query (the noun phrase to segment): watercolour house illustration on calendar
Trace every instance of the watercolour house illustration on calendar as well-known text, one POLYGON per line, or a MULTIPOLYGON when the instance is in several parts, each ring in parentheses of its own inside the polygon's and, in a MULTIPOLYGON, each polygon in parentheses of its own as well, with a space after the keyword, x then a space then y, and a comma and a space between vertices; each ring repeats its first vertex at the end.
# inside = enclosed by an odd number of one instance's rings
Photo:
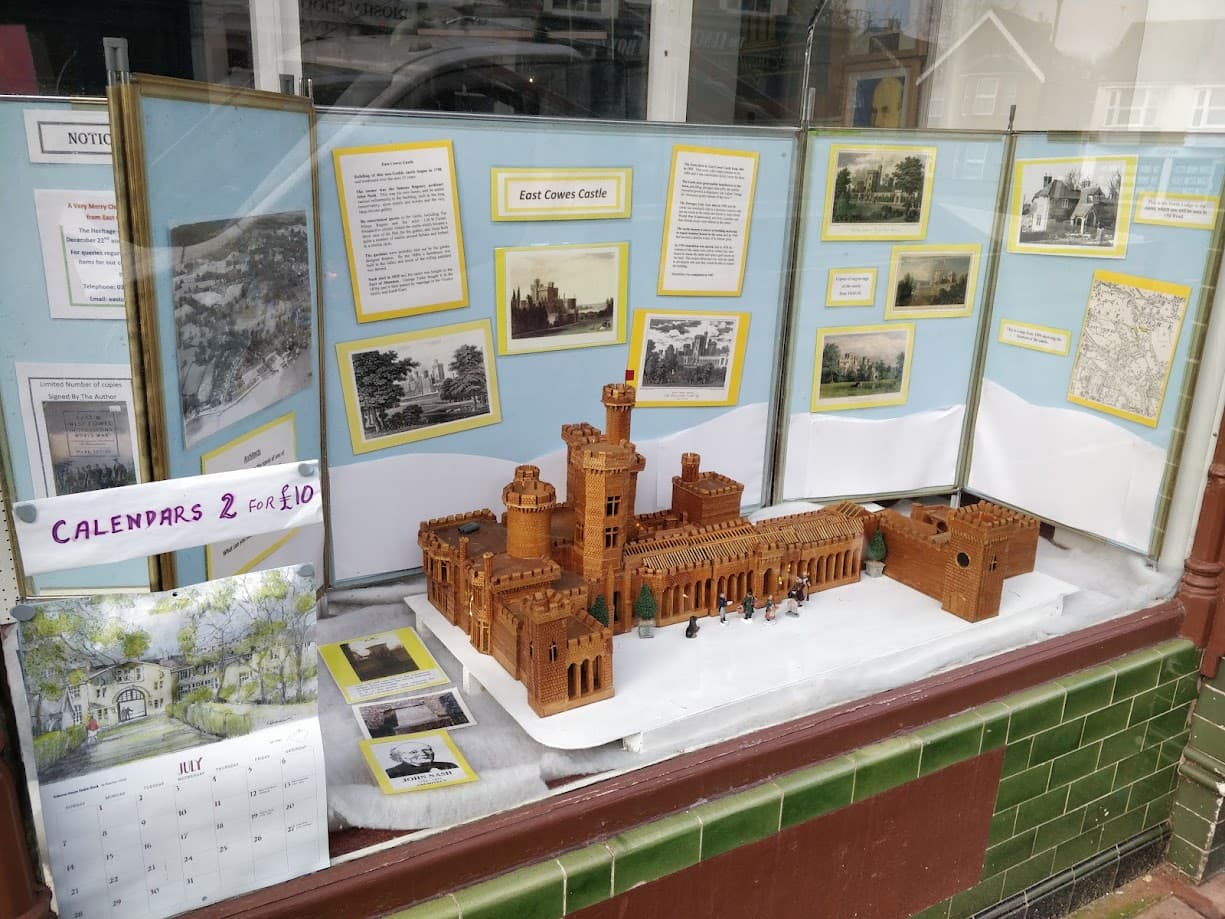
POLYGON ((316 601, 314 581, 292 568, 278 568, 153 594, 103 594, 35 603, 33 618, 21 624, 18 652, 45 833, 62 916, 163 916, 317 869, 327 864, 325 788, 317 708, 316 601))

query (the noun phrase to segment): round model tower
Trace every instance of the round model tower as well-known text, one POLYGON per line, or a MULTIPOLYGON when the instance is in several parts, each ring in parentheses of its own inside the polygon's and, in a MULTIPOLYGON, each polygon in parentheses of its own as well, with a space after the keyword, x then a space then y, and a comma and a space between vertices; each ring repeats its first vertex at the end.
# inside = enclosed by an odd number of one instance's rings
POLYGON ((607 441, 613 444, 630 441, 630 429, 631 415, 636 399, 636 389, 631 383, 614 383, 604 385, 602 391, 602 402, 606 409, 606 414, 604 434, 607 441))
POLYGON ((541 480, 539 468, 531 464, 516 467, 514 480, 503 488, 502 496, 506 511, 507 553, 514 558, 551 558, 551 516, 556 503, 556 492, 552 485, 541 480))

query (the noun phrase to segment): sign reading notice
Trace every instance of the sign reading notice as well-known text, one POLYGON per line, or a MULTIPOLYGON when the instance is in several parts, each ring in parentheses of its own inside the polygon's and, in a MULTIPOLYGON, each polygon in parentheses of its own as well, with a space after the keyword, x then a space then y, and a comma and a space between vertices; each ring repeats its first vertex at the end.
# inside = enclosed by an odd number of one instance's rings
POLYGON ((694 295, 739 296, 742 288, 758 159, 757 153, 684 146, 674 146, 669 188, 658 289, 659 295, 694 295))
POLYGON ((468 298, 452 147, 449 141, 337 149, 333 155, 358 322, 365 322, 467 306, 468 298))
POLYGON ((285 463, 266 467, 120 487, 24 502, 15 506, 14 525, 27 575, 142 557, 323 522, 317 462, 307 465, 310 475, 302 475, 303 464, 285 463))
POLYGON ((35 189, 34 194, 50 311, 52 318, 79 319, 123 319, 125 302, 114 192, 35 189))
POLYGON ((28 154, 31 163, 88 163, 109 165, 111 161, 111 137, 108 114, 104 111, 40 110, 31 109, 24 112, 28 154))

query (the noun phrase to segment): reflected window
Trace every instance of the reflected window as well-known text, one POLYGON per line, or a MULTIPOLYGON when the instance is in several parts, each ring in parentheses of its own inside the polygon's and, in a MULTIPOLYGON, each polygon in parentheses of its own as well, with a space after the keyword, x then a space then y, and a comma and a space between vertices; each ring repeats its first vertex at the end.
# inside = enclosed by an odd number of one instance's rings
POLYGON ((996 102, 1000 84, 998 77, 989 76, 968 77, 965 89, 965 103, 962 108, 964 113, 976 116, 987 116, 994 115, 996 111, 996 102))
POLYGON ((1210 86, 1196 88, 1194 108, 1191 121, 1191 127, 1203 129, 1219 129, 1225 127, 1225 86, 1210 86))
POLYGON ((1106 87, 1106 102, 1104 122, 1106 127, 1136 128, 1154 127, 1157 121, 1158 112, 1164 98, 1164 90, 1154 87, 1132 86, 1106 87))

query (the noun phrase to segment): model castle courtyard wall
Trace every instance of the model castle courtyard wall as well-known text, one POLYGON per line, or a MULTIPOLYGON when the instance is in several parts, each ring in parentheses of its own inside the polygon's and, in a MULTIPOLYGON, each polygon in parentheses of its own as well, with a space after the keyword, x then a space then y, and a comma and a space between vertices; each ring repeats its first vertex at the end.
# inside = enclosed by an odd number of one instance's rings
POLYGON ((750 594, 759 606, 772 596, 777 601, 803 578, 810 593, 859 581, 866 536, 883 529, 889 549, 886 573, 942 602, 945 608, 966 619, 997 613, 1002 578, 1032 568, 1037 535, 1037 521, 986 503, 960 509, 918 509, 913 520, 888 511, 872 512, 852 503, 752 523, 740 515, 744 485, 719 473, 701 470, 697 453, 682 454, 680 474, 672 478, 672 506, 639 516, 634 513, 637 478, 647 464, 629 437, 636 389, 624 383, 603 386, 604 431, 586 422, 562 425, 561 436, 566 446, 566 496, 562 502, 534 465, 520 465, 501 493, 505 510, 500 520, 489 508, 423 521, 418 532, 429 601, 483 653, 489 654, 525 687, 529 704, 542 717, 613 696, 612 638, 633 628, 633 602, 645 585, 656 599, 656 622, 664 626, 717 612, 720 594, 734 607, 750 594), (610 615, 606 626, 588 614, 597 596, 602 596, 610 615))

